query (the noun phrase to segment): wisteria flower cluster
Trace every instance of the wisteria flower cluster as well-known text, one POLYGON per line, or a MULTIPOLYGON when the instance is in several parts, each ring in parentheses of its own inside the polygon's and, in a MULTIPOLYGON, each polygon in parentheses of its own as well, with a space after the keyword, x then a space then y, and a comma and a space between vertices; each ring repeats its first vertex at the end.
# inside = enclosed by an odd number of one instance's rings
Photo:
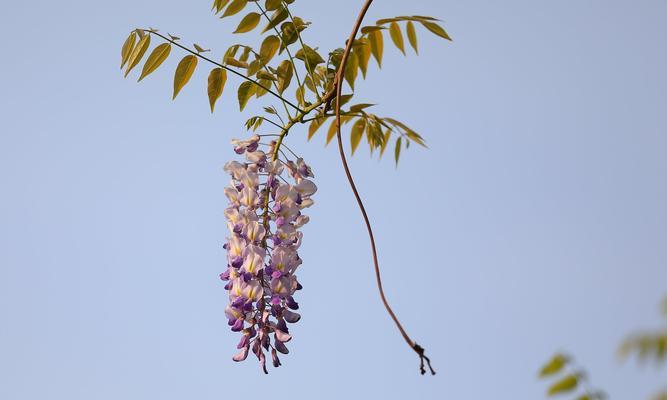
POLYGON ((302 211, 313 204, 312 196, 318 189, 309 178, 314 177, 311 168, 299 157, 295 161, 282 157, 275 141, 265 144, 267 152, 260 150, 260 136, 254 135, 247 140, 232 140, 236 154, 245 155, 245 162, 229 161, 223 169, 231 175, 232 180, 225 193, 230 203, 225 212, 230 235, 224 247, 227 251, 227 268, 220 276, 229 292, 229 303, 224 311, 232 331, 241 333, 241 339, 237 347, 240 351, 232 357, 234 361, 244 361, 251 350, 256 355, 265 373, 267 373, 265 352, 270 351, 274 368, 281 365, 278 353, 287 354, 289 351, 285 344, 291 340, 288 324, 299 322, 298 305, 293 296, 302 287, 295 274, 302 261, 297 252, 302 242, 303 233, 298 230, 310 220, 302 211))

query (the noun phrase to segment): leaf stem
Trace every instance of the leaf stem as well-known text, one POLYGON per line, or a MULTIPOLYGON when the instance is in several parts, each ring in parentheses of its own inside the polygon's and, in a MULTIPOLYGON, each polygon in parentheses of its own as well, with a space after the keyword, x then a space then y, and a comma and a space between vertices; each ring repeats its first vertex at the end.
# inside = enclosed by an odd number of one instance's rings
POLYGON ((301 108, 291 102, 269 88, 252 79, 225 65, 212 60, 205 56, 184 46, 177 42, 155 31, 144 29, 144 32, 155 35, 172 44, 204 60, 228 71, 247 81, 251 82, 284 102, 296 110, 300 113, 304 111, 301 108))

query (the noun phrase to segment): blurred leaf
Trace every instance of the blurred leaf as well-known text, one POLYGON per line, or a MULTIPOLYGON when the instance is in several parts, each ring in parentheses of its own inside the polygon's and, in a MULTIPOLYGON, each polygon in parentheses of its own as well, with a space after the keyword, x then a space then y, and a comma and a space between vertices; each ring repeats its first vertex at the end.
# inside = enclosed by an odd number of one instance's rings
POLYGON ((150 44, 150 34, 145 34, 134 47, 131 52, 127 61, 127 68, 125 72, 125 78, 130 72, 140 61, 150 44))
POLYGON ((218 100, 223 92, 224 88, 227 78, 227 72, 222 68, 215 68, 211 70, 208 79, 208 87, 207 89, 211 111, 213 114, 216 101, 218 100))
POLYGON ((412 21, 408 21, 406 27, 407 35, 409 42, 411 46, 414 50, 417 55, 418 53, 418 42, 415 29, 414 24, 412 21))
POLYGON ((187 84, 195 70, 197 65, 198 60, 195 55, 187 55, 181 60, 177 66, 175 73, 174 80, 174 86, 173 98, 174 100, 182 88, 187 84))
POLYGON ((567 357, 561 354, 555 354, 541 369, 539 373, 539 377, 546 377, 557 373, 561 371, 562 369, 569 361, 567 357))
MULTIPOLYGON (((336 126, 336 118, 334 117, 332 122, 328 130, 326 140, 326 145, 328 145, 333 138, 335 136, 337 131, 336 126)), ((351 120, 351 117, 347 116, 341 115, 340 122, 341 120, 341 127, 351 120)))
POLYGON ((402 34, 399 26, 397 22, 392 22, 390 25, 390 36, 393 42, 398 49, 405 55, 404 42, 402 34))
POLYGON ((352 155, 354 155, 356 149, 357 149, 366 126, 366 122, 364 118, 359 118, 354 124, 352 128, 351 135, 351 145, 352 155))
POLYGON ((233 33, 245 33, 250 31, 258 25, 260 21, 260 14, 255 12, 251 12, 244 17, 240 22, 236 29, 233 33))
POLYGON ((148 58, 144 65, 143 69, 138 81, 141 81, 145 77, 157 69, 166 59, 170 53, 171 49, 171 44, 167 43, 163 43, 155 48, 151 53, 148 58))
POLYGON ((266 106, 265 108, 264 106, 264 111, 269 114, 276 115, 278 115, 278 113, 276 109, 272 106, 266 106))
POLYGON ((168 33, 167 35, 169 36, 172 41, 176 41, 180 40, 180 37, 172 35, 173 34, 168 33))
POLYGON ((232 57, 226 57, 224 61, 225 64, 240 68, 248 68, 248 64, 244 62, 239 61, 232 57))
POLYGON ((265 38, 261 45, 260 51, 260 55, 264 64, 268 64, 277 52, 280 46, 280 39, 274 35, 270 35, 265 38))
POLYGON ((256 87, 254 83, 249 81, 245 81, 239 86, 238 93, 238 99, 241 111, 244 109, 248 101, 253 95, 255 93, 256 87))
POLYGON ((395 163, 397 167, 399 161, 401 149, 402 142, 402 138, 400 137, 396 140, 394 156, 395 158, 395 163))
POLYGON ((298 86, 296 89, 295 96, 297 100, 299 105, 304 106, 306 105, 305 96, 305 90, 303 86, 298 86))
POLYGON ((122 47, 121 54, 121 70, 125 66, 135 46, 136 42, 137 35, 135 31, 132 31, 127 38, 124 43, 122 47))
POLYGON ((380 157, 382 157, 385 151, 391 135, 391 130, 389 129, 388 128, 384 134, 384 135, 382 143, 380 147, 380 157))
POLYGON ((551 396, 558 394, 570 392, 576 388, 579 380, 576 375, 571 374, 566 376, 549 387, 547 394, 551 396))
POLYGON ((236 14, 245 8, 248 2, 248 0, 233 0, 229 5, 221 17, 221 18, 225 18, 225 17, 234 15, 236 14))
POLYGON ((277 69, 278 80, 277 87, 279 93, 282 94, 290 85, 293 74, 293 68, 291 62, 287 60, 283 60, 279 65, 277 69))
POLYGON ((437 24, 433 22, 427 21, 421 21, 421 24, 425 27, 430 31, 439 36, 443 38, 451 41, 452 40, 449 36, 444 29, 437 24))
POLYGON ((371 52, 373 56, 376 60, 380 68, 381 68, 383 52, 383 38, 381 30, 377 30, 369 33, 368 36, 370 42, 371 48, 371 52))

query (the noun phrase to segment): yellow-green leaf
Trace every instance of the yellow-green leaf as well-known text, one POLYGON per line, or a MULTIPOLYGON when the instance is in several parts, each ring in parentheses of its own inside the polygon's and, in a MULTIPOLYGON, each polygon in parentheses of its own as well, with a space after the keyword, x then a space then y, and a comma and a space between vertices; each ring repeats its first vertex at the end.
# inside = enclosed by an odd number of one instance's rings
POLYGON ((275 11, 271 17, 269 22, 265 28, 263 29, 262 33, 264 33, 269 30, 274 28, 280 23, 288 18, 289 14, 286 8, 285 7, 281 7, 275 11))
POLYGON ((207 90, 208 94, 211 112, 213 113, 216 101, 219 99, 224 89, 225 84, 227 79, 227 73, 225 69, 221 68, 214 68, 210 73, 208 79, 208 86, 207 90))
POLYGON ((125 41, 122 47, 121 54, 121 70, 125 66, 135 46, 136 42, 137 35, 135 31, 132 31, 125 41))
POLYGON ((354 85, 356 78, 358 74, 358 60, 355 52, 350 52, 348 58, 344 73, 344 77, 347 82, 354 91, 354 85))
POLYGON ((366 77, 367 68, 371 55, 371 47, 367 40, 363 38, 363 41, 360 40, 358 45, 354 47, 354 52, 356 55, 360 69, 364 78, 366 77))
POLYGON ((278 80, 277 85, 277 91, 281 94, 289 87, 293 74, 293 70, 291 62, 288 60, 283 60, 279 65, 277 69, 278 80))
POLYGON ((280 39, 274 35, 270 35, 265 38, 261 45, 260 50, 260 55, 264 64, 268 64, 275 55, 280 47, 280 39))
POLYGON ((256 73, 257 78, 262 79, 273 81, 277 81, 277 78, 271 73, 265 70, 261 70, 256 73))
POLYGON ((240 22, 236 30, 232 33, 245 33, 250 31, 258 25, 260 21, 260 14, 255 12, 251 12, 244 17, 240 22))
POLYGON ((154 71, 166 60, 170 53, 171 49, 171 44, 167 43, 163 43, 155 48, 151 53, 148 58, 144 65, 143 69, 138 81, 140 81, 145 77, 154 71))
POLYGON ((368 36, 370 42, 371 48, 371 52, 373 56, 376 60, 380 68, 381 68, 383 52, 383 36, 381 30, 377 30, 369 33, 368 36))
POLYGON ((328 117, 321 117, 313 120, 309 126, 308 133, 308 140, 310 140, 321 126, 326 122, 327 118, 328 117))
POLYGON ((549 387, 547 394, 551 396, 562 393, 570 392, 576 388, 578 383, 578 377, 572 374, 566 376, 549 387))
POLYGON ((382 157, 385 151, 391 135, 391 130, 389 129, 388 128, 384 134, 383 139, 383 140, 381 144, 380 153, 380 157, 382 157))
POLYGON ((397 22, 392 22, 390 25, 390 36, 393 42, 400 51, 404 54, 405 54, 404 43, 403 37, 399 26, 397 22))
POLYGON ((398 137, 398 139, 396 141, 394 154, 396 166, 397 166, 399 161, 401 149, 402 142, 402 138, 400 137, 398 137))
POLYGON ((260 79, 259 82, 263 87, 257 86, 255 90, 255 94, 257 98, 259 98, 268 93, 267 89, 264 89, 271 87, 272 83, 272 81, 267 79, 260 79))
POLYGON ((213 7, 216 11, 215 10, 215 14, 219 13, 227 4, 230 1, 228 0, 215 0, 214 3, 213 7))
POLYGON ((173 99, 175 99, 178 94, 183 87, 187 84, 195 70, 198 62, 196 55, 187 55, 181 60, 177 66, 175 73, 174 80, 174 86, 173 99))
POLYGON ((125 74, 125 78, 129 73, 140 61, 150 44, 150 34, 145 34, 134 47, 128 59, 127 64, 127 68, 125 74))
POLYGON ((254 95, 256 88, 255 84, 249 81, 245 81, 239 86, 238 93, 238 99, 241 111, 244 109, 249 99, 254 95))
POLYGON ((452 39, 450 37, 443 28, 436 23, 435 22, 427 21, 420 21, 423 26, 433 33, 443 38, 451 41, 452 39))
POLYGON ((248 0, 233 0, 229 6, 227 8, 221 17, 222 18, 229 16, 235 15, 246 7, 248 0))
POLYGON ((206 49, 196 43, 193 44, 193 45, 198 53, 207 52, 211 51, 209 50, 211 49, 206 49))
POLYGON ((546 377, 557 373, 561 371, 563 367, 567 364, 568 358, 561 354, 555 354, 541 369, 539 373, 539 377, 546 377))
MULTIPOLYGON (((328 130, 326 140, 326 144, 327 146, 336 134, 337 131, 336 126, 336 120, 334 117, 333 120, 328 130)), ((351 117, 342 115, 341 118, 341 127, 351 119, 351 117)))
POLYGON ((364 118, 359 118, 354 124, 351 131, 351 143, 352 155, 353 155, 359 144, 366 126, 366 122, 364 118))
POLYGON ((408 21, 406 26, 406 30, 408 39, 411 46, 414 50, 417 55, 418 53, 418 42, 415 29, 414 24, 412 21, 408 21))
POLYGON ((272 11, 277 9, 280 7, 282 0, 266 0, 265 5, 265 9, 269 11, 272 11))

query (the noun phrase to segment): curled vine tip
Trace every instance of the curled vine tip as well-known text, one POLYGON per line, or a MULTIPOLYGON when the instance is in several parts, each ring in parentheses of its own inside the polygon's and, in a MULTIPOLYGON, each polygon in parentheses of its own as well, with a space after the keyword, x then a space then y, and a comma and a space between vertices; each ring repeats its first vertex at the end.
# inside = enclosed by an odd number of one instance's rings
POLYGON ((432 368, 430 360, 424 353, 425 350, 419 345, 415 343, 412 348, 419 355, 420 359, 420 372, 423 376, 426 372, 424 360, 426 360, 426 363, 431 373, 431 375, 435 375, 436 373, 434 369, 432 368))

